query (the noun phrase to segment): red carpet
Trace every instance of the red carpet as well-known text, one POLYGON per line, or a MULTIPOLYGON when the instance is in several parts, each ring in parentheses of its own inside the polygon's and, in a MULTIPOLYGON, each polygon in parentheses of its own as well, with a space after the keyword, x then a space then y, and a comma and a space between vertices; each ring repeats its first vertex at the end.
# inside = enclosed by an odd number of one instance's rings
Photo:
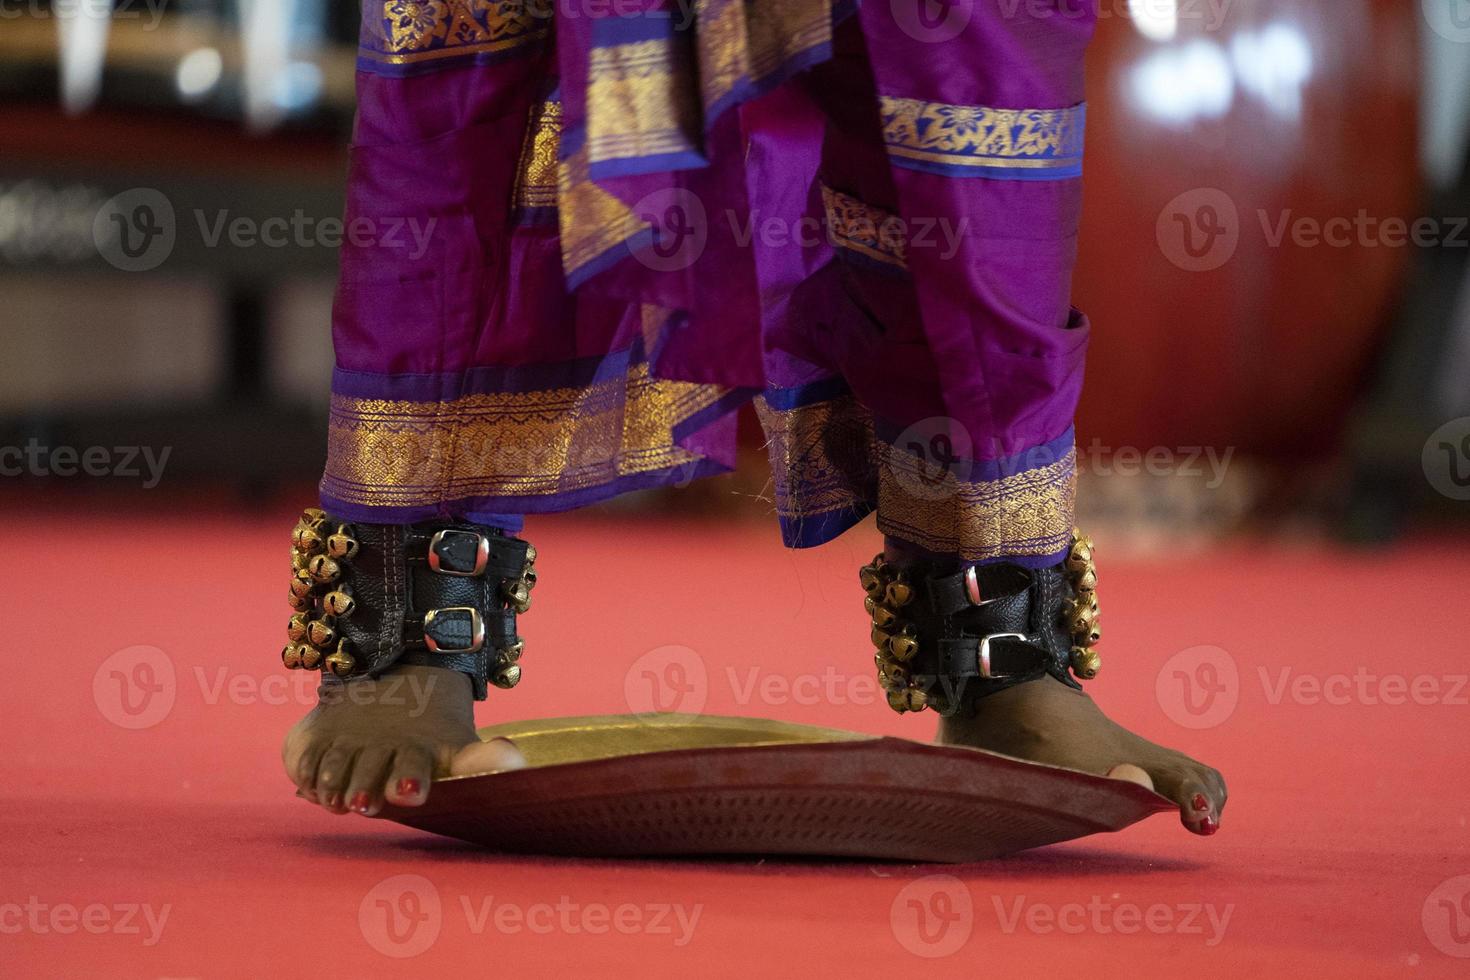
MULTIPOLYGON (((278 762, 279 737, 310 700, 308 679, 279 671, 289 513, 238 524, 101 517, 70 524, 8 519, 0 575, 9 653, 0 709, 5 761, 0 830, 0 976, 305 977, 388 974, 683 977, 944 975, 1031 976, 1466 976, 1470 958, 1470 845, 1467 841, 1466 686, 1460 541, 1364 555, 1305 547, 1238 548, 1200 560, 1129 562, 1101 555, 1106 668, 1091 690, 1120 721, 1199 754, 1226 772, 1233 793, 1220 835, 1200 840, 1163 815, 1130 830, 989 864, 947 867, 737 861, 670 863, 506 859, 361 818, 333 817, 294 798, 278 762)), ((855 569, 876 549, 871 530, 811 553, 783 553, 772 530, 570 518, 534 522, 543 582, 529 618, 525 683, 482 707, 482 720, 627 711, 661 677, 667 706, 683 691, 682 709, 747 714, 926 738, 932 718, 899 718, 876 704, 855 569), (630 571, 630 546, 647 559, 630 571)))

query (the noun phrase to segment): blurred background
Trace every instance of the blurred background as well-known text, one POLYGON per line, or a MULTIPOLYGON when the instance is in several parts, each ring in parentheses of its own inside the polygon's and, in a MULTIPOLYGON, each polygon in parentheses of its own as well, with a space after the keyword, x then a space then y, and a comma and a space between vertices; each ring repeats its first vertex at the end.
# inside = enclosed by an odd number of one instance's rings
MULTIPOLYGON (((1106 0, 1092 57, 1086 215, 1075 299, 1098 326, 1078 428, 1083 469, 1082 520, 1136 546, 1252 530, 1383 541, 1423 522, 1463 521, 1470 492, 1470 175, 1470 0, 1106 0)), ((342 0, 0 0, 0 446, 10 446, 0 490, 20 506, 83 495, 147 507, 209 493, 251 502, 309 495, 322 460, 330 355, 329 316, 351 115, 357 4, 342 0), (87 479, 84 453, 122 467, 117 447, 152 447, 156 481, 140 454, 138 475, 87 479), (163 246, 120 213, 155 218, 163 246), (57 446, 76 448, 73 466, 45 454, 57 446)), ((613 507, 769 514, 755 424, 746 427, 751 463, 742 473, 677 493, 620 501, 613 507)))

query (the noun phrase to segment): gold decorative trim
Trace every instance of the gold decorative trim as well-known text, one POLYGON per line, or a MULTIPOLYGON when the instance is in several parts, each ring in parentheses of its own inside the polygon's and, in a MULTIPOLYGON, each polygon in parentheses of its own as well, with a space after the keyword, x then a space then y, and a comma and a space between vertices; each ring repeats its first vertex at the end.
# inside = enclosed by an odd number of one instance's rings
POLYGON ((785 522, 798 525, 805 520, 838 512, 865 512, 871 508, 876 477, 874 433, 872 415, 850 395, 782 411, 772 407, 764 396, 756 399, 755 406, 765 434, 772 473, 777 515, 785 522))
POLYGON ((758 85, 792 59, 832 41, 833 10, 831 0, 696 0, 698 23, 699 76, 705 110, 720 105, 744 80, 758 85))
POLYGON ((674 444, 672 433, 679 424, 716 403, 729 390, 718 386, 651 378, 646 363, 638 363, 623 377, 583 387, 566 387, 536 391, 473 395, 448 402, 425 402, 333 396, 329 420, 328 464, 321 488, 332 499, 361 506, 410 507, 483 496, 551 496, 603 486, 621 478, 695 463, 702 458, 674 444))
POLYGON ((560 239, 564 271, 569 276, 651 227, 631 211, 628 205, 591 181, 588 171, 589 162, 584 146, 558 166, 558 196, 560 239))
POLYGON ((907 245, 904 225, 896 215, 823 185, 822 192, 830 235, 834 244, 888 265, 906 269, 906 253, 907 245))
POLYGON ((1057 554, 1069 547, 1075 502, 1076 456, 1074 447, 1053 463, 1012 473, 993 480, 961 481, 950 471, 937 478, 925 470, 923 462, 907 451, 880 442, 878 529, 939 554, 956 554, 970 562, 1012 557, 1057 554))
POLYGON ((586 150, 590 163, 692 151, 699 137, 699 113, 696 105, 693 72, 673 39, 665 38, 597 48, 591 51, 587 91, 588 125, 586 150))
POLYGON ((1079 166, 1083 150, 1085 107, 1081 105, 1063 109, 1004 109, 981 106, 956 105, 885 96, 880 98, 885 144, 892 155, 949 167, 1023 169, 1073 169, 1079 166))
POLYGON ((366 5, 358 56, 364 59, 397 66, 504 51, 543 40, 550 34, 550 19, 538 13, 534 0, 382 0, 379 17, 367 16, 372 4, 366 5))
POLYGON ((556 206, 558 195, 558 152, 563 126, 563 107, 561 102, 552 100, 543 102, 533 107, 530 113, 513 193, 513 205, 519 208, 547 208, 556 206))

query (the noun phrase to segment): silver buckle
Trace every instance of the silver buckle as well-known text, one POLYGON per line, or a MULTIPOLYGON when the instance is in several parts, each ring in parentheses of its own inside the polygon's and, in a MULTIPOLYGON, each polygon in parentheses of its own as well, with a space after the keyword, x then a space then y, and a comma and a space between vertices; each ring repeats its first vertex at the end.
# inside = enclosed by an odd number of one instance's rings
POLYGON ((430 611, 425 615, 423 622, 426 647, 433 653, 457 654, 462 653, 478 653, 485 645, 485 626, 479 610, 472 607, 447 607, 430 611), (460 614, 469 613, 471 636, 469 646, 457 648, 441 647, 430 632, 437 618, 450 613, 460 614))
POLYGON ((445 529, 436 532, 431 538, 428 547, 427 561, 432 571, 440 574, 457 577, 476 577, 483 574, 488 564, 489 552, 489 539, 480 533, 454 529, 445 529), (475 565, 472 571, 463 571, 443 568, 437 548, 448 535, 473 535, 477 541, 475 565))
MULTIPOLYGON (((1000 639, 1009 639, 1018 640, 1029 643, 1030 639, 1027 635, 1020 633, 1002 633, 989 635, 981 638, 979 648, 979 664, 981 676, 985 678, 994 678, 998 676, 991 672, 991 651, 990 646, 992 641, 1000 639)), ((1003 677, 1008 675, 998 675, 1003 677)))

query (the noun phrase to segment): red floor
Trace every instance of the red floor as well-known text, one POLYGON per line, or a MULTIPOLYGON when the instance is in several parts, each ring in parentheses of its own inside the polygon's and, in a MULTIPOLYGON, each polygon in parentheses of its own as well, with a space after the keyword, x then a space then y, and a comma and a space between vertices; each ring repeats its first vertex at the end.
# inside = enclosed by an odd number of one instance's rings
MULTIPOLYGON (((688 977, 941 975, 1038 976, 1466 976, 1470 962, 1470 871, 1462 541, 1369 555, 1305 548, 1237 549, 1201 560, 1126 562, 1102 555, 1107 667, 1092 691, 1118 719, 1211 760, 1227 774, 1233 794, 1220 835, 1196 839, 1165 815, 1123 832, 988 864, 948 867, 739 861, 685 862, 537 860, 498 857, 386 824, 329 816, 293 797, 276 757, 281 734, 310 698, 305 678, 279 671, 289 513, 238 524, 107 518, 9 520, 0 532, 0 619, 11 638, 0 698, 0 742, 6 757, 0 813, 0 976, 303 977, 389 974, 688 977), (1214 681, 1215 700, 1196 687, 1190 715, 1178 675, 1214 681)), ((768 529, 573 519, 536 521, 541 577, 522 687, 483 706, 482 720, 627 711, 646 675, 681 657, 707 710, 926 737, 930 718, 901 719, 875 704, 855 569, 875 548, 871 530, 811 553, 784 554, 768 529)))

